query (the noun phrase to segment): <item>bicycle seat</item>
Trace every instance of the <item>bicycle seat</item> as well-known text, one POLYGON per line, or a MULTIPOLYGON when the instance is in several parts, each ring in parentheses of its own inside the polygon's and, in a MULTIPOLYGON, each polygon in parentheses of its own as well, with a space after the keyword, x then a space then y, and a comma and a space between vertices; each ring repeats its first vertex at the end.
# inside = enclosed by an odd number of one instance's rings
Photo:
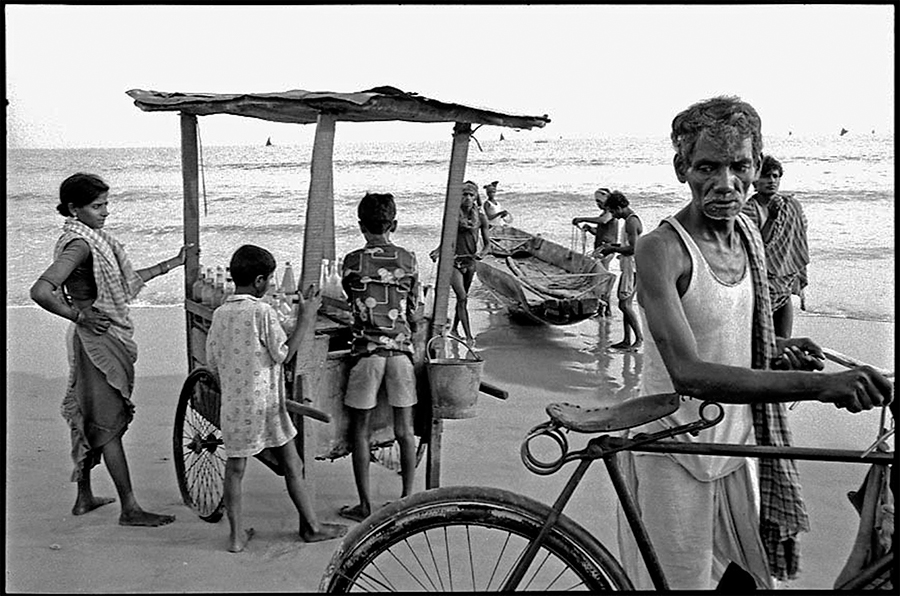
POLYGON ((571 403, 554 403, 547 406, 546 411, 553 422, 569 430, 586 433, 591 433, 629 429, 652 421, 675 412, 680 407, 680 396, 676 393, 642 396, 592 408, 585 408, 571 403))

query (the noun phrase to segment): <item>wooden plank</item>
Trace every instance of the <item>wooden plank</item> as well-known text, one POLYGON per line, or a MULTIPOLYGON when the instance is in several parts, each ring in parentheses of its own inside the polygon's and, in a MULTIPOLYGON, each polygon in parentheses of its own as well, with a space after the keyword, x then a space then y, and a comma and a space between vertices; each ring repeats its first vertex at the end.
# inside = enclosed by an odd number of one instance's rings
POLYGON ((471 133, 471 126, 466 123, 455 123, 451 159, 443 218, 440 251, 435 287, 434 317, 432 323, 432 327, 427 339, 435 335, 441 334, 447 322, 447 311, 449 302, 450 282, 453 266, 458 228, 459 211, 462 197, 462 184, 464 180, 469 140, 471 133))
MULTIPOLYGON (((316 395, 322 390, 321 383, 322 375, 328 355, 328 336, 314 336, 311 332, 309 337, 304 339, 303 343, 307 348, 307 352, 297 351, 295 365, 294 396, 287 396, 300 404, 313 407, 316 407, 316 395)), ((316 485, 312 471, 316 454, 316 424, 322 424, 306 416, 293 415, 293 419, 298 432, 295 442, 303 464, 303 474, 311 500, 315 498, 316 485)))
POLYGON ((323 114, 318 119, 311 160, 311 177, 307 204, 300 284, 299 289, 304 290, 311 285, 319 283, 321 262, 324 257, 333 261, 335 254, 334 221, 333 208, 333 174, 332 167, 335 126, 335 117, 323 114))
MULTIPOLYGON (((187 251, 184 269, 184 281, 185 301, 189 302, 193 300, 191 294, 193 285, 199 274, 199 171, 197 121, 197 116, 182 113, 180 118, 183 191, 183 238, 184 244, 195 243, 197 250, 187 251)), ((185 318, 187 345, 187 359, 189 370, 193 360, 190 321, 186 313, 185 318)))
MULTIPOLYGON (((435 295, 434 316, 431 329, 426 340, 433 336, 442 334, 448 320, 447 313, 449 301, 450 283, 454 261, 459 213, 462 197, 462 186, 464 179, 471 128, 471 124, 457 122, 454 127, 448 182, 443 219, 439 261, 435 285, 435 295)), ((440 487, 440 469, 442 420, 432 417, 431 430, 426 465, 426 489, 440 487)))

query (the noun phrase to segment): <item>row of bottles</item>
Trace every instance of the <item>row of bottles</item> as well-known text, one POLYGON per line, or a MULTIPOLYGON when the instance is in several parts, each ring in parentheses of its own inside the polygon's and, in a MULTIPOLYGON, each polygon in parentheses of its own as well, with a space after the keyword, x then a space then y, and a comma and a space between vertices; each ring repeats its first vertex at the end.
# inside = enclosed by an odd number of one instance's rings
POLYGON ((228 267, 218 266, 214 269, 208 266, 204 271, 202 267, 199 275, 192 287, 192 300, 203 304, 211 308, 215 308, 222 304, 226 298, 234 293, 235 287, 228 267))
MULTIPOLYGON (((228 267, 219 266, 201 268, 199 277, 192 287, 192 300, 214 309, 221 305, 227 297, 234 293, 235 287, 228 267)), ((271 285, 262 299, 276 310, 283 325, 296 322, 295 306, 298 287, 291 262, 286 260, 280 283, 271 285)), ((344 299, 343 289, 341 284, 342 260, 331 261, 323 258, 321 265, 319 283, 322 295, 336 299, 344 299)))
POLYGON ((342 258, 332 262, 328 259, 323 259, 321 263, 319 285, 323 297, 329 297, 335 299, 342 299, 344 295, 341 282, 342 276, 342 258))
POLYGON ((296 305, 297 286, 292 266, 290 261, 286 261, 280 284, 276 281, 275 286, 270 286, 263 300, 272 306, 275 310, 280 323, 287 333, 291 332, 296 325, 297 320, 296 305))

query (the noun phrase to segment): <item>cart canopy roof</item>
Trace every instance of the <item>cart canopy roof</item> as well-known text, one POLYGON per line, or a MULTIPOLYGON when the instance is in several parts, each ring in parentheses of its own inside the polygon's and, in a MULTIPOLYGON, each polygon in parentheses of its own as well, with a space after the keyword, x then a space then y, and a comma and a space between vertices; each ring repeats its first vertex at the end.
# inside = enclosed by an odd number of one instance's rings
POLYGON ((226 94, 168 92, 135 89, 125 92, 133 99, 136 106, 145 111, 175 111, 196 115, 231 114, 277 122, 306 124, 317 122, 319 114, 330 114, 340 121, 366 122, 371 121, 403 121, 428 123, 445 122, 458 122, 499 126, 521 129, 542 127, 551 120, 547 115, 531 116, 508 114, 496 111, 440 101, 388 86, 382 86, 364 91, 345 93, 298 90, 268 93, 226 94))

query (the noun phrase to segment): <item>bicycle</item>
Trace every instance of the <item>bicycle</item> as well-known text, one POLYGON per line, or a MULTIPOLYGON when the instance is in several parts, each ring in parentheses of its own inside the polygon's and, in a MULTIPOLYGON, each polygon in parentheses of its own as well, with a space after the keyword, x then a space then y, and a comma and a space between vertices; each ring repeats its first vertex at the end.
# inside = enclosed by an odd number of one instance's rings
MULTIPOLYGON (((694 443, 665 440, 686 433, 695 433, 719 423, 725 412, 717 402, 702 403, 698 421, 653 433, 622 437, 607 433, 633 428, 670 414, 679 407, 680 395, 660 394, 620 402, 610 407, 587 409, 571 404, 551 404, 545 409, 550 419, 532 428, 521 445, 521 456, 526 468, 538 475, 551 475, 571 461, 579 462, 552 507, 523 495, 493 487, 452 486, 417 493, 380 510, 353 529, 333 555, 319 588, 328 592, 370 591, 537 590, 634 590, 632 582, 609 549, 575 521, 563 514, 563 510, 593 462, 602 458, 656 590, 667 590, 668 584, 619 465, 618 454, 628 451, 704 454, 889 465, 893 460, 893 453, 871 452, 862 455, 856 450, 694 443), (542 437, 553 440, 561 453, 554 461, 542 461, 533 455, 531 442, 542 437), (584 449, 570 452, 564 431, 596 434, 584 449)), ((840 588, 853 590, 896 581, 893 548, 886 555, 857 574, 840 588)))

